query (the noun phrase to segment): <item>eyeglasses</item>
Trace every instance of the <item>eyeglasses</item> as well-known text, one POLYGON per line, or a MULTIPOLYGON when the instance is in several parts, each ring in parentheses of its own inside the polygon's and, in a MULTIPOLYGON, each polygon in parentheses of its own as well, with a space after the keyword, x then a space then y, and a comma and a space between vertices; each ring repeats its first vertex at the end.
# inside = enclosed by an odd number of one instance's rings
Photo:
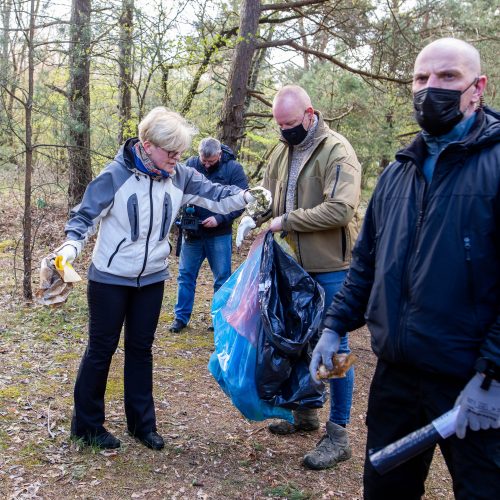
POLYGON ((201 163, 205 166, 212 166, 216 164, 220 159, 221 155, 220 153, 218 154, 207 158, 201 155, 200 154, 200 159, 201 163))
POLYGON ((171 151, 156 145, 155 146, 160 149, 165 153, 167 154, 168 159, 180 159, 180 156, 181 158, 183 152, 179 151, 171 151))
POLYGON ((161 149, 166 152, 169 159, 180 159, 181 155, 182 157, 182 152, 176 151, 169 151, 162 148, 161 149))

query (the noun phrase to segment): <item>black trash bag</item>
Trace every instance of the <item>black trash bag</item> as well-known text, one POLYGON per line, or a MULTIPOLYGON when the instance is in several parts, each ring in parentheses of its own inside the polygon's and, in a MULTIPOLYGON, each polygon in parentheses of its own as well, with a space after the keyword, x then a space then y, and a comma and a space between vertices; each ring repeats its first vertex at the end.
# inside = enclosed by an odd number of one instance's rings
POLYGON ((318 339, 318 329, 321 323, 324 306, 324 292, 321 286, 289 255, 280 246, 274 239, 273 235, 270 231, 266 236, 262 252, 259 280, 259 304, 262 323, 257 351, 256 384, 259 397, 273 405, 293 409, 322 407, 325 400, 324 386, 315 384, 311 379, 308 368, 312 350, 318 339))

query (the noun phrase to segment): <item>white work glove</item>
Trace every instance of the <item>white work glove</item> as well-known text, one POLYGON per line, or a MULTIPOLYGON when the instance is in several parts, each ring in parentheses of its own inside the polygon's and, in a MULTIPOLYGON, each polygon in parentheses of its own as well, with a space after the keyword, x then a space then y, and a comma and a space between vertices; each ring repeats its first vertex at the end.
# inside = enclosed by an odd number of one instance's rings
POLYGON ((57 256, 61 256, 62 260, 61 265, 65 265, 67 263, 71 264, 74 261, 78 254, 78 250, 76 249, 80 246, 77 242, 67 241, 64 243, 53 252, 57 256))
POLYGON ((313 351, 309 369, 310 374, 312 378, 317 384, 321 383, 317 376, 317 374, 320 364, 324 365, 328 371, 333 370, 333 363, 332 359, 339 349, 341 339, 338 333, 330 329, 326 328, 323 331, 321 336, 313 351))
POLYGON ((468 383, 458 397, 455 406, 460 405, 460 409, 457 416, 455 428, 457 437, 461 439, 465 437, 467 427, 474 431, 491 428, 495 429, 500 428, 500 381, 492 380, 488 390, 481 388, 481 386, 484 381, 484 374, 476 373, 468 383))
POLYGON ((249 216, 243 216, 238 226, 236 238, 236 245, 238 249, 240 247, 244 239, 249 233, 250 231, 256 227, 255 221, 249 216))

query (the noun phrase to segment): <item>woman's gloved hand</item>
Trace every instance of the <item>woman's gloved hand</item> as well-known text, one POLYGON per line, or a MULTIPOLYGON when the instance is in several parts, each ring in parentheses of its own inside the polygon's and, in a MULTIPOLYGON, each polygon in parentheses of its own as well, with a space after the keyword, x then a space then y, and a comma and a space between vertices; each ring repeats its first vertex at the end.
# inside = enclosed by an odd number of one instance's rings
POLYGON ((80 246, 77 242, 73 242, 71 241, 67 241, 57 248, 53 253, 57 256, 61 256, 62 260, 61 265, 63 266, 67 263, 71 264, 75 260, 78 255, 78 249, 80 246))

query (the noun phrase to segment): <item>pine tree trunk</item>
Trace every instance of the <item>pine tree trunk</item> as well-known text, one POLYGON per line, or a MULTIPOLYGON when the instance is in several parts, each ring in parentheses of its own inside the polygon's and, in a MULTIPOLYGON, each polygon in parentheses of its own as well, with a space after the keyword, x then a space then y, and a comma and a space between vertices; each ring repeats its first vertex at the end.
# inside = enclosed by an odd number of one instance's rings
POLYGON ((73 0, 71 20, 69 63, 70 67, 69 98, 69 142, 68 154, 69 160, 69 174, 68 203, 70 208, 80 202, 86 187, 92 178, 90 147, 90 92, 89 88, 90 76, 90 51, 91 33, 90 22, 91 0, 73 0))
POLYGON ((35 50, 34 45, 35 23, 35 0, 31 0, 30 5, 30 25, 28 35, 28 91, 25 104, 25 172, 23 230, 23 294, 26 299, 32 300, 32 227, 31 204, 33 158, 32 129, 32 115, 34 88, 34 64, 35 50))
POLYGON ((119 80, 119 90, 120 94, 119 109, 119 120, 120 126, 119 130, 118 143, 121 144, 127 139, 136 135, 136 131, 131 126, 131 90, 133 74, 132 47, 133 49, 133 22, 134 0, 123 0, 122 9, 122 14, 120 18, 120 52, 119 67, 120 71, 119 80))
POLYGON ((238 36, 240 40, 234 50, 221 116, 218 126, 218 136, 220 140, 238 153, 240 140, 244 137, 244 117, 245 99, 247 95, 247 87, 256 45, 255 38, 257 33, 260 13, 260 0, 243 0, 241 4, 240 24, 238 36))

